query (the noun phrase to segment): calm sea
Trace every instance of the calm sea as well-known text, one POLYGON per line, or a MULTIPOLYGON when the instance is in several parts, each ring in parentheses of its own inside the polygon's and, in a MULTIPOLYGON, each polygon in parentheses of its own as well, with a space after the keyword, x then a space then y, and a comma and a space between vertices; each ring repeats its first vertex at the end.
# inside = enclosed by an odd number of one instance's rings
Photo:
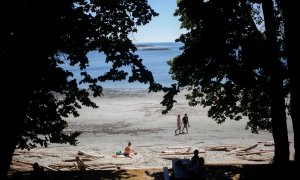
MULTIPOLYGON (((143 60, 144 66, 151 71, 154 77, 155 81, 165 86, 170 85, 175 82, 171 77, 169 73, 169 66, 166 62, 169 60, 180 54, 181 54, 182 50, 178 49, 182 46, 182 44, 173 42, 161 42, 157 43, 137 43, 138 47, 139 47, 135 54, 139 55, 143 60)), ((111 64, 105 63, 105 55, 96 51, 88 52, 88 56, 90 63, 89 67, 87 68, 87 72, 89 72, 92 77, 96 77, 106 72, 111 68, 111 64)), ((148 85, 142 84, 137 82, 133 83, 129 83, 125 81, 116 81, 114 82, 110 81, 104 82, 100 84, 104 88, 115 88, 138 89, 143 89, 148 88, 148 85)), ((79 69, 77 65, 73 67, 68 66, 63 67, 67 69, 72 72, 73 72, 74 76, 77 80, 81 80, 79 69)), ((123 70, 130 70, 130 68, 128 67, 123 70)), ((86 87, 86 85, 80 85, 80 87, 86 87)))

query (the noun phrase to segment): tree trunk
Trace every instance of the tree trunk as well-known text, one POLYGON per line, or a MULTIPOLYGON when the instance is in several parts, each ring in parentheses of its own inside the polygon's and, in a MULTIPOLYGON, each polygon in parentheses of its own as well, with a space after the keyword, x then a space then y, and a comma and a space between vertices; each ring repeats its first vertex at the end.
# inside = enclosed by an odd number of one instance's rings
POLYGON ((300 116, 296 113, 300 111, 299 109, 300 107, 295 104, 300 101, 299 98, 299 93, 298 95, 299 90, 297 87, 297 77, 299 77, 299 75, 297 75, 296 62, 297 52, 295 44, 298 43, 299 37, 299 27, 295 25, 292 29, 291 26, 291 21, 292 11, 291 7, 297 7, 296 5, 296 1, 286 0, 281 0, 280 3, 283 13, 285 25, 285 41, 287 56, 287 60, 290 82, 290 99, 291 117, 293 125, 294 141, 294 152, 295 150, 294 158, 295 162, 294 164, 294 168, 298 168, 294 170, 295 176, 296 178, 300 170, 299 166, 297 162, 297 158, 299 155, 298 150, 299 152, 299 143, 300 145, 299 138, 299 129, 300 129, 298 120, 300 116))
POLYGON ((19 51, 19 56, 17 52, 12 58, 10 53, 9 55, 1 57, 2 60, 4 60, 3 67, 11 68, 11 70, 15 76, 13 76, 9 72, 1 72, 1 77, 4 77, 1 82, 5 88, 2 88, 2 101, 1 99, 2 106, 1 110, 3 111, 2 115, 6 114, 5 118, 1 118, 2 122, 0 128, 0 141, 1 145, 0 152, 0 179, 6 179, 8 169, 9 169, 12 160, 13 154, 18 143, 22 131, 24 127, 24 115, 26 95, 27 94, 25 89, 20 83, 28 82, 28 79, 24 76, 26 69, 24 65, 18 61, 18 56, 20 57, 24 56, 24 52, 19 51))
POLYGON ((296 137, 300 137, 299 132, 297 129, 299 129, 298 117, 297 112, 300 112, 299 105, 297 108, 296 102, 300 102, 298 93, 297 95, 297 90, 299 93, 299 89, 297 87, 297 74, 296 76, 297 71, 296 66, 297 68, 296 61, 297 53, 294 44, 299 42, 292 42, 292 38, 299 39, 299 27, 289 28, 291 27, 290 18, 290 14, 292 10, 291 8, 292 6, 296 7, 295 1, 288 0, 284 0, 280 1, 281 9, 282 7, 285 23, 285 40, 287 55, 288 68, 289 72, 290 84, 291 89, 290 90, 290 96, 291 116, 293 124, 294 139, 295 159, 296 163, 297 161, 297 150, 299 150, 299 139, 296 137), (293 3, 295 4, 290 4, 293 3))
POLYGON ((270 88, 271 108, 272 128, 275 145, 274 166, 281 167, 281 171, 275 171, 284 173, 284 168, 288 166, 289 160, 289 147, 287 127, 286 121, 285 102, 283 90, 283 79, 281 73, 281 66, 279 56, 279 49, 277 41, 275 19, 273 5, 273 0, 264 0, 262 4, 265 21, 266 32, 267 44, 267 52, 269 59, 268 61, 270 69, 270 88))
MULTIPOLYGON (((5 112, 3 113, 9 114, 6 118, 2 118, 3 121, 1 125, 0 136, 1 147, 0 150, 0 179, 6 179, 7 172, 10 166, 10 164, 12 160, 13 154, 16 147, 19 139, 20 133, 24 124, 23 121, 23 100, 22 94, 23 95, 24 94, 15 92, 20 90, 14 90, 18 88, 6 88, 5 92, 3 92, 5 97, 5 99, 1 102, 5 104, 3 108, 1 109, 5 112), (8 112, 12 112, 13 113, 8 113, 8 112)), ((8 87, 13 87, 13 83, 16 83, 14 82, 7 82, 8 87)))
POLYGON ((10 138, 5 139, 7 140, 2 141, 1 146, 2 146, 1 150, 0 159, 0 179, 6 179, 7 173, 8 171, 12 160, 13 154, 15 150, 17 143, 17 139, 16 137, 12 137, 11 135, 7 136, 7 134, 3 137, 8 137, 10 136, 10 138))

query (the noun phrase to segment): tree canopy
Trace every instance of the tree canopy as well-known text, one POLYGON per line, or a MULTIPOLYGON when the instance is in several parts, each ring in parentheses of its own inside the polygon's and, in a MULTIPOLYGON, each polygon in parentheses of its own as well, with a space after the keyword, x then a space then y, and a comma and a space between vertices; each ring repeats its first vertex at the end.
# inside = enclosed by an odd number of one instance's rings
POLYGON ((241 1, 235 0, 225 1, 219 0, 199 1, 179 0, 175 15, 179 16, 183 28, 187 29, 188 33, 181 35, 177 41, 183 42, 183 53, 169 61, 171 76, 179 82, 173 85, 173 89, 167 91, 167 99, 161 103, 167 107, 166 111, 170 110, 175 102, 172 98, 184 87, 191 91, 186 96, 192 106, 198 105, 209 106, 208 116, 221 123, 227 119, 240 120, 244 115, 249 118, 246 128, 250 128, 255 134, 260 130, 268 130, 273 133, 275 144, 275 161, 284 164, 289 160, 289 152, 286 122, 285 100, 290 92, 285 41, 284 26, 285 20, 278 2, 270 0, 262 1, 241 1))
MULTIPOLYGON (((271 130, 270 119, 270 100, 269 95, 272 90, 269 85, 270 75, 268 55, 266 54, 267 44, 265 38, 264 29, 259 29, 263 20, 262 13, 259 5, 251 3, 247 1, 240 2, 236 1, 209 1, 205 2, 197 1, 187 1, 183 0, 178 3, 178 8, 175 15, 179 16, 183 27, 189 29, 188 33, 181 36, 178 40, 185 44, 182 48, 184 52, 169 62, 171 68, 170 72, 173 78, 178 80, 178 87, 187 87, 192 91, 187 97, 190 101, 190 105, 197 105, 210 106, 209 115, 219 123, 224 122, 226 118, 239 120, 244 116, 248 116, 250 120, 248 125, 254 133, 259 129, 264 129, 271 130)), ((281 73, 284 78, 283 81, 288 82, 286 60, 282 52, 281 59, 281 73)), ((280 32, 277 35, 281 37, 280 32)))
POLYGON ((142 59, 135 54, 136 48, 130 38, 137 30, 137 26, 146 25, 153 17, 159 15, 145 1, 129 0, 59 0, 47 1, 26 0, 22 1, 6 1, 2 3, 1 10, 1 57, 4 67, 10 68, 3 82, 6 87, 4 95, 9 97, 4 103, 7 110, 14 109, 14 113, 4 127, 8 133, 1 133, 1 139, 6 152, 0 155, 1 175, 8 167, 15 147, 31 149, 37 145, 46 146, 50 143, 69 143, 75 145, 77 142, 76 137, 81 133, 75 132, 70 134, 64 131, 68 123, 63 119, 71 115, 79 116, 78 111, 82 106, 97 107, 95 103, 90 100, 90 92, 95 96, 100 96, 102 92, 101 82, 108 80, 118 81, 122 80, 135 81, 149 84, 149 91, 155 91, 161 86, 154 81, 152 74, 142 63, 142 59), (94 50, 105 53, 106 57, 103 61, 112 63, 111 69, 107 72, 96 77, 91 77, 86 70, 89 65, 87 53, 94 50), (82 78, 80 82, 73 78, 73 74, 60 67, 64 62, 72 66, 79 65, 82 78), (88 89, 80 89, 79 84, 88 83, 88 89), (122 70, 121 66, 129 66, 132 71, 128 72, 122 70), (24 84, 20 87, 20 82, 24 84))

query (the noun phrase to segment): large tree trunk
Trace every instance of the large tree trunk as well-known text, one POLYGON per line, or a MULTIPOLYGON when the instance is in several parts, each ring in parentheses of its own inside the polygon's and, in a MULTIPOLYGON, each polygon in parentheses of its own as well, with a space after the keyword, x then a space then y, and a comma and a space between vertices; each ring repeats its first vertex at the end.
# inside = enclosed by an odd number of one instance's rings
POLYGON ((296 1, 286 0, 281 0, 280 3, 283 12, 285 23, 285 38, 287 57, 288 68, 289 72, 290 84, 290 100, 291 116, 293 125, 294 139, 294 147, 295 153, 294 157, 295 163, 294 167, 298 169, 294 171, 296 178, 299 173, 299 169, 300 169, 297 162, 300 141, 299 143, 299 129, 300 129, 298 120, 300 116, 296 113, 300 111, 300 107, 295 104, 300 101, 299 96, 297 92, 299 92, 299 89, 297 87, 297 77, 299 77, 299 75, 297 76, 296 62, 297 52, 295 44, 298 44, 297 40, 299 40, 299 26, 291 28, 291 21, 292 11, 291 7, 297 7, 296 5, 296 1))
POLYGON ((6 115, 7 114, 6 118, 2 118, 0 134, 0 141, 1 145, 0 152, 0 179, 6 179, 7 172, 10 166, 12 160, 13 154, 18 142, 20 134, 24 125, 24 110, 23 105, 24 95, 20 89, 16 88, 16 83, 15 81, 4 83, 7 87, 3 93, 4 97, 2 101, 3 105, 2 109, 6 115))
MULTIPOLYGON (((1 141, 0 166, 0 179, 6 179, 7 173, 8 171, 12 160, 13 154, 15 150, 17 143, 17 139, 14 134, 5 134, 6 139, 3 140, 5 141, 1 141)), ((3 135, 2 132, 1 135, 3 135)))
POLYGON ((10 71, 1 71, 1 83, 4 87, 1 92, 2 96, 1 100, 3 116, 5 115, 5 118, 1 117, 0 136, 0 179, 6 179, 7 173, 11 163, 14 151, 20 139, 19 139, 24 127, 24 119, 25 109, 28 91, 28 86, 30 86, 28 77, 26 76, 28 69, 25 65, 28 62, 24 61, 27 59, 24 52, 21 49, 16 51, 12 48, 2 54, 1 59, 3 60, 2 65, 5 68, 9 68, 10 71), (23 83, 26 83, 25 87, 23 83), (21 59, 24 58, 25 60, 21 59))
POLYGON ((271 109, 272 127, 275 146, 274 165, 281 168, 281 170, 276 172, 280 173, 281 171, 284 175, 284 170, 289 163, 289 147, 287 127, 286 118, 285 106, 285 102, 283 90, 283 79, 281 73, 281 66, 279 58, 279 49, 277 41, 275 19, 272 0, 264 0, 262 6, 263 4, 263 10, 265 21, 266 32, 267 44, 267 52, 269 59, 268 61, 270 69, 270 87, 271 109))
POLYGON ((299 91, 297 87, 297 77, 296 73, 297 71, 296 66, 297 68, 296 61, 297 53, 294 44, 299 43, 297 42, 292 42, 292 38, 294 39, 298 39, 299 33, 299 28, 295 27, 293 29, 289 27, 291 27, 290 18, 291 8, 292 6, 296 7, 296 3, 295 1, 287 0, 280 0, 280 4, 282 8, 285 22, 285 40, 287 52, 287 58, 289 74, 290 82, 290 88, 291 86, 290 94, 291 116, 293 124, 294 139, 295 157, 295 161, 297 162, 297 150, 299 151, 299 137, 299 127, 298 118, 297 112, 300 112, 300 106, 297 107, 296 102, 300 102, 298 93, 299 91))

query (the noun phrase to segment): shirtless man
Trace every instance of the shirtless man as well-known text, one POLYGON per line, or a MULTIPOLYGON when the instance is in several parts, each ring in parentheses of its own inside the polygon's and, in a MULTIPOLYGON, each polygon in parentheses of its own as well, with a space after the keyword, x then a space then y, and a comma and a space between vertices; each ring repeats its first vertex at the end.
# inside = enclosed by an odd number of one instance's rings
POLYGON ((130 157, 134 155, 135 154, 136 154, 133 149, 131 145, 131 142, 129 141, 127 146, 125 147, 124 152, 124 156, 126 156, 130 157))

